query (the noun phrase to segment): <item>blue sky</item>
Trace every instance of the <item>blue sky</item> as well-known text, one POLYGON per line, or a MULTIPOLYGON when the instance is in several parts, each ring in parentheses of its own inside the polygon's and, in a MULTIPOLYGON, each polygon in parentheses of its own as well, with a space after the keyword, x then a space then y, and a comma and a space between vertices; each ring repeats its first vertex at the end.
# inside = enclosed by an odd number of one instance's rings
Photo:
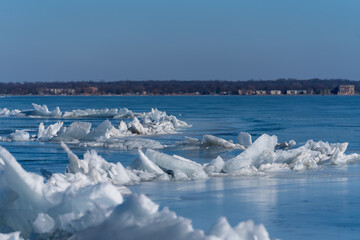
POLYGON ((355 80, 360 79, 360 1, 356 0, 337 1, 333 0, 229 0, 225 1, 203 0, 131 0, 127 1, 117 0, 100 1, 86 0, 0 0, 0 81, 15 82, 31 81, 134 80, 165 80, 169 79, 188 80, 234 80, 296 78, 302 79, 315 78, 343 78, 355 80))

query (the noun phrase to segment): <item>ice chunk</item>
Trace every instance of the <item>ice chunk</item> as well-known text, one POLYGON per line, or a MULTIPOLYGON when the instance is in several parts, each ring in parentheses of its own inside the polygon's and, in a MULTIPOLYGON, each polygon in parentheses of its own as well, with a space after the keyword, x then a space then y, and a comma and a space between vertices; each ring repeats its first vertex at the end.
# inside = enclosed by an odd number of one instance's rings
POLYGON ((190 160, 173 156, 168 155, 151 149, 147 149, 146 154, 147 157, 157 165, 161 168, 163 169, 175 171, 180 171, 184 173, 188 178, 193 179, 199 179, 206 178, 207 176, 202 166, 199 164, 190 160))
POLYGON ((62 141, 63 140, 66 139, 70 140, 75 139, 81 139, 85 137, 90 131, 91 127, 91 123, 87 122, 74 122, 70 124, 70 125, 66 130, 61 136, 62 141))
POLYGON ((89 212, 98 211, 104 213, 104 218, 107 212, 117 205, 122 203, 122 197, 119 191, 115 186, 108 183, 91 185, 77 185, 79 181, 71 183, 71 176, 80 179, 78 175, 69 175, 53 174, 46 184, 43 178, 36 174, 27 172, 20 166, 12 155, 3 148, 0 147, 0 181, 1 191, 7 194, 0 194, 0 206, 1 212, 0 221, 3 227, 6 227, 15 231, 21 231, 24 236, 28 236, 33 232, 50 232, 54 229, 76 230, 80 230, 84 227, 88 227, 89 221, 94 222, 99 224, 103 219, 99 218, 91 218, 87 220, 82 218, 89 212))
POLYGON ((227 140, 211 135, 203 135, 202 140, 196 139, 198 138, 185 137, 185 141, 178 142, 174 145, 192 149, 205 148, 209 148, 214 147, 218 148, 235 149, 245 150, 245 147, 239 144, 233 143, 232 140, 227 140))
POLYGON ((3 171, 3 175, 6 180, 7 186, 15 192, 21 197, 25 198, 35 206, 38 207, 45 207, 50 205, 49 201, 44 198, 43 187, 44 189, 44 179, 40 176, 33 173, 26 172, 11 154, 7 150, 0 146, 0 158, 3 163, 2 169, 3 171))
POLYGON ((67 147, 65 143, 62 143, 61 145, 67 153, 69 158, 70 163, 68 166, 69 172, 74 174, 79 173, 83 174, 92 182, 111 182, 117 185, 122 185, 131 183, 131 180, 126 171, 120 162, 116 163, 110 163, 105 160, 100 156, 99 156, 95 150, 87 151, 84 155, 83 161, 81 160, 67 147))
POLYGON ((148 133, 148 129, 147 131, 135 116, 131 125, 131 129, 134 133, 139 134, 140 134, 144 135, 148 133))
POLYGON ((254 239, 265 240, 270 240, 269 234, 268 233, 263 224, 255 225, 252 220, 247 220, 249 221, 239 223, 235 228, 235 230, 239 236, 239 239, 243 239, 250 240, 254 239))
POLYGON ((33 228, 36 233, 42 233, 40 234, 52 232, 54 230, 55 224, 54 220, 47 214, 45 213, 39 213, 37 217, 33 223, 33 228))
POLYGON ((139 149, 138 151, 139 155, 139 158, 134 161, 131 165, 131 168, 134 169, 146 171, 153 174, 163 174, 164 172, 153 162, 139 149))
POLYGON ((276 148, 281 149, 289 149, 295 146, 296 144, 297 143, 293 140, 288 141, 290 142, 283 141, 285 142, 279 143, 276 145, 276 148))
POLYGON ((204 167, 205 172, 208 174, 215 173, 220 173, 222 170, 225 164, 225 163, 221 157, 219 155, 217 158, 212 160, 209 164, 204 167))
POLYGON ((0 233, 0 240, 22 240, 24 239, 20 236, 20 232, 18 232, 20 231, 11 233, 3 234, 5 233, 0 233))
POLYGON ((266 134, 263 134, 248 148, 243 152, 236 157, 227 161, 224 167, 224 171, 234 175, 235 173, 243 168, 249 167, 253 165, 256 167, 263 163, 274 162, 274 150, 277 143, 277 136, 270 136, 266 134))
POLYGON ((21 111, 17 109, 13 110, 9 110, 8 108, 2 108, 4 109, 0 109, 0 117, 10 117, 17 116, 21 116, 24 114, 21 114, 21 111))
POLYGON ((9 139, 12 141, 30 141, 30 137, 29 133, 24 130, 16 130, 15 132, 10 134, 9 139))
POLYGON ((109 120, 105 120, 88 134, 84 137, 83 136, 82 140, 87 141, 98 141, 104 139, 108 139, 112 137, 121 136, 120 132, 112 126, 111 122, 109 120))
POLYGON ((202 141, 204 146, 206 147, 211 146, 215 146, 224 148, 235 149, 245 149, 242 145, 233 143, 224 139, 211 135, 204 135, 202 141))
POLYGON ((51 111, 49 111, 47 106, 45 105, 38 105, 34 103, 32 103, 34 109, 31 113, 30 111, 30 115, 34 116, 49 117, 54 117, 58 118, 61 117, 62 114, 58 106, 57 108, 56 106, 55 110, 51 111))
POLYGON ((218 220, 211 228, 208 233, 208 235, 216 236, 217 237, 220 239, 244 239, 248 239, 246 238, 240 238, 240 237, 236 231, 232 228, 225 217, 222 217, 218 219, 218 220))
POLYGON ((119 130, 121 134, 126 135, 130 134, 129 130, 128 129, 127 124, 123 121, 121 121, 118 127, 119 130))
POLYGON ((38 131, 38 136, 36 137, 40 140, 46 141, 51 139, 56 136, 57 136, 58 131, 59 132, 63 125, 63 122, 57 122, 57 123, 49 125, 47 128, 45 128, 43 123, 40 123, 38 131))
POLYGON ((132 118, 134 117, 134 113, 128 109, 126 108, 121 108, 121 110, 120 108, 115 116, 114 114, 114 118, 132 118))
POLYGON ((78 173, 76 172, 84 173, 89 171, 88 168, 88 164, 84 161, 80 161, 80 160, 68 147, 64 142, 61 142, 61 145, 68 155, 69 160, 70 164, 67 167, 70 173, 78 173))
POLYGON ((252 138, 250 134, 245 132, 240 132, 238 135, 238 143, 243 146, 245 147, 249 147, 252 143, 252 138))

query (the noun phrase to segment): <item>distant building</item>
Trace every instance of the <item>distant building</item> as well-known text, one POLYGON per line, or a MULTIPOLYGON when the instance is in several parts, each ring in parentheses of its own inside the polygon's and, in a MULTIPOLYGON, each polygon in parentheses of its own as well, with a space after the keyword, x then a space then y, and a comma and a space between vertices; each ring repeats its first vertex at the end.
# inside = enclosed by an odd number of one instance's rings
POLYGON ((339 89, 337 93, 337 95, 355 95, 355 86, 353 85, 341 85, 340 84, 339 89))
POLYGON ((286 94, 289 95, 297 95, 298 94, 298 90, 286 90, 286 94))
POLYGON ((320 94, 323 95, 331 95, 331 89, 320 89, 320 94))
POLYGON ((314 91, 312 90, 286 90, 286 94, 289 95, 309 95, 314 94, 314 91))
POLYGON ((45 89, 42 89, 41 93, 43 94, 58 95, 73 95, 75 94, 75 90, 74 89, 58 88, 49 88, 45 89))
POLYGON ((256 94, 254 90, 238 90, 238 94, 241 95, 252 95, 256 94))
POLYGON ((256 95, 266 95, 267 94, 265 90, 256 90, 256 95))
POLYGON ((308 95, 313 94, 313 91, 311 90, 297 90, 298 92, 298 94, 304 95, 308 95))
POLYGON ((282 91, 281 93, 281 90, 270 90, 269 94, 270 92, 270 95, 281 95, 282 91))
POLYGON ((97 94, 98 92, 98 88, 96 87, 87 87, 83 89, 83 93, 86 95, 88 95, 97 94))

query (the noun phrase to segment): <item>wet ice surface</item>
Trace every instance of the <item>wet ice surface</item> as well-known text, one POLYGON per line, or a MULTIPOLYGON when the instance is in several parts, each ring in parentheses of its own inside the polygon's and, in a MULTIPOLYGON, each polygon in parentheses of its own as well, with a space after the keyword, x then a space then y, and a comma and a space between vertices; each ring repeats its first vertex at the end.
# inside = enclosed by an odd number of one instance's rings
MULTIPOLYGON (((360 231, 360 206, 359 182, 360 168, 358 164, 351 164, 344 167, 330 166, 321 166, 320 169, 297 173, 291 172, 274 176, 234 177, 213 178, 206 180, 167 182, 147 182, 131 187, 131 191, 144 193, 161 206, 167 206, 179 215, 191 219, 195 228, 207 229, 221 216, 226 216, 232 225, 251 218, 257 223, 263 223, 272 238, 291 239, 357 239, 360 231)), ((0 108, 19 109, 31 109, 31 102, 46 104, 51 110, 58 106, 64 111, 91 108, 128 108, 135 112, 146 112, 155 107, 192 125, 178 134, 145 137, 169 145, 185 140, 185 136, 202 139, 203 135, 209 134, 236 142, 238 132, 249 132, 255 141, 261 134, 277 135, 280 143, 294 138, 298 145, 302 145, 309 139, 327 141, 331 143, 342 142, 349 142, 347 153, 360 153, 359 131, 360 97, 350 97, 332 96, 327 97, 317 96, 243 97, 239 96, 191 97, 164 97, 13 97, 0 99, 0 108)), ((26 170, 39 173, 40 168, 63 173, 68 160, 66 155, 58 143, 44 142, 4 142, 0 144, 13 154, 26 170)), ((171 147, 160 151, 169 154, 176 154, 202 164, 207 163, 219 155, 224 159, 229 159, 238 155, 242 150, 235 149, 171 147)), ((57 123, 57 119, 30 119, 16 118, 6 119, 0 118, 0 136, 8 136, 17 129, 30 130, 29 134, 36 134, 39 125, 42 121, 46 125, 57 123)), ((121 162, 126 168, 138 155, 137 150, 121 151, 115 149, 97 148, 96 151, 109 162, 121 162)), ((76 146, 71 148, 79 157, 90 147, 76 146)), ((90 122, 95 126, 99 125, 104 119, 85 118, 80 120, 90 122)), ((67 127, 75 119, 61 119, 67 127)), ((120 119, 111 119, 113 126, 119 123, 120 119)))
POLYGON ((220 216, 227 216, 228 221, 233 224, 240 220, 245 220, 251 218, 256 222, 263 223, 273 238, 290 239, 358 239, 360 228, 360 194, 358 190, 360 186, 360 168, 358 164, 342 167, 327 166, 319 170, 315 170, 302 173, 295 173, 279 174, 275 176, 257 177, 226 177, 186 182, 164 182, 160 183, 148 182, 130 188, 132 192, 141 192, 146 194, 154 201, 162 205, 167 204, 170 209, 185 217, 192 219, 194 227, 206 229, 220 216))

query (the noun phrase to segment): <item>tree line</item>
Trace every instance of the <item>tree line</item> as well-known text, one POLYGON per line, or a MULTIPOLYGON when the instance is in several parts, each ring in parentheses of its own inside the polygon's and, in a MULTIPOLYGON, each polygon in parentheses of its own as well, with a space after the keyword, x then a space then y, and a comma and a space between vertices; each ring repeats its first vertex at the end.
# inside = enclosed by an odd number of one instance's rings
POLYGON ((302 80, 292 79, 280 79, 276 80, 260 80, 238 81, 231 81, 209 80, 203 81, 199 80, 183 81, 177 80, 159 81, 155 80, 141 81, 115 81, 111 82, 99 81, 55 82, 33 82, 11 83, 0 83, 0 94, 15 95, 55 95, 66 94, 70 95, 93 94, 99 94, 101 95, 112 94, 116 95, 121 94, 152 94, 156 95, 169 94, 198 94, 202 95, 215 94, 224 94, 235 95, 239 94, 239 90, 243 91, 248 91, 263 90, 267 91, 274 90, 279 90, 283 93, 286 93, 286 90, 305 90, 313 92, 316 94, 331 93, 336 95, 339 85, 355 85, 355 90, 360 93, 360 82, 340 79, 323 80, 319 79, 302 80))

